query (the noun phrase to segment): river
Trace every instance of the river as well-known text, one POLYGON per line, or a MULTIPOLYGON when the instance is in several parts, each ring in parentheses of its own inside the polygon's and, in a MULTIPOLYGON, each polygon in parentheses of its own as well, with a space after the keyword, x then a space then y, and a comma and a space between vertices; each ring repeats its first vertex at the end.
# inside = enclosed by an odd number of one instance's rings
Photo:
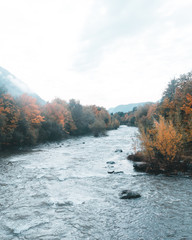
POLYGON ((61 240, 65 239, 70 240, 143 240, 192 240, 192 179, 185 177, 168 177, 161 175, 157 176, 134 172, 132 161, 125 160, 127 155, 133 152, 133 143, 138 128, 122 126, 117 130, 109 131, 105 137, 95 138, 91 136, 72 138, 61 142, 42 145, 34 148, 29 151, 5 156, 0 158, 0 240, 61 240), (118 195, 124 189, 136 190, 141 194, 141 198, 128 200, 120 199, 118 195), (116 164, 107 164, 106 161, 114 161, 116 164), (116 149, 122 149, 124 152, 116 152, 116 149), (113 170, 116 174, 107 173, 113 170))

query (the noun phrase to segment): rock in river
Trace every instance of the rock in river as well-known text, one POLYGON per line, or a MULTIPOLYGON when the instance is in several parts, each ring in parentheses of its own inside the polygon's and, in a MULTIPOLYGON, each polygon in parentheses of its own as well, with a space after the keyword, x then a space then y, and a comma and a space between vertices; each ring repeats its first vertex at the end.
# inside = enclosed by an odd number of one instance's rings
POLYGON ((134 169, 137 171, 145 172, 147 169, 148 168, 148 164, 144 162, 135 162, 133 165, 134 169))
POLYGON ((123 174, 125 172, 121 171, 114 171, 114 174, 123 174))
POLYGON ((120 199, 128 199, 139 198, 142 196, 137 192, 129 190, 122 190, 120 194, 119 195, 120 199))
POLYGON ((108 161, 105 163, 110 164, 115 164, 115 162, 113 161, 108 161))
POLYGON ((115 152, 123 152, 123 150, 121 149, 116 149, 115 152))

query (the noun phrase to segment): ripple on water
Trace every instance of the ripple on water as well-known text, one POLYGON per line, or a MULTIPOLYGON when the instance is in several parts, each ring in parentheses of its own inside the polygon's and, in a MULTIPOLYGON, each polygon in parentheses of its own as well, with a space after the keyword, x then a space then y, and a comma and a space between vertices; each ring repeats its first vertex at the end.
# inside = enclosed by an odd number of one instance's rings
POLYGON ((126 156, 133 151, 132 144, 137 132, 136 128, 122 126, 117 130, 108 132, 108 137, 95 138, 87 136, 69 139, 58 144, 41 145, 30 152, 8 156, 0 161, 0 208, 1 212, 0 239, 11 240, 27 239, 32 240, 55 240, 60 239, 79 240, 92 239, 119 240, 129 239, 134 240, 175 239, 183 239, 190 240, 192 236, 192 186, 191 178, 155 176, 134 172, 131 161, 126 160, 126 156), (141 198, 132 200, 125 200, 119 199, 119 192, 125 189, 133 190, 141 193, 141 198), (115 161, 113 168, 115 172, 123 171, 123 174, 108 174, 108 169, 112 167, 105 162, 115 161), (123 149, 121 153, 114 152, 117 149, 123 149))

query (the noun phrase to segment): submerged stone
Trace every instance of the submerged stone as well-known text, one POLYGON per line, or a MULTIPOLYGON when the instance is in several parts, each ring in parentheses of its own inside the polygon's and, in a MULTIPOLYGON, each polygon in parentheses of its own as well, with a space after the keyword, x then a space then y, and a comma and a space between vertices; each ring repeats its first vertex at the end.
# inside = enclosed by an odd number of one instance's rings
POLYGON ((116 149, 115 152, 123 152, 123 150, 121 149, 116 149))
POLYGON ((124 172, 122 171, 115 171, 114 174, 124 174, 124 172))
POLYGON ((113 174, 114 172, 114 170, 110 170, 109 169, 108 174, 113 174))
POLYGON ((73 204, 73 202, 71 201, 68 201, 64 202, 58 202, 57 201, 56 206, 59 207, 72 206, 73 204))
POLYGON ((115 162, 113 161, 108 161, 105 163, 110 164, 115 164, 115 162))
POLYGON ((122 190, 122 191, 119 195, 120 199, 130 199, 139 198, 142 196, 137 192, 129 190, 122 190))
POLYGON ((137 171, 145 172, 147 170, 148 164, 144 162, 135 162, 133 165, 134 169, 137 171))

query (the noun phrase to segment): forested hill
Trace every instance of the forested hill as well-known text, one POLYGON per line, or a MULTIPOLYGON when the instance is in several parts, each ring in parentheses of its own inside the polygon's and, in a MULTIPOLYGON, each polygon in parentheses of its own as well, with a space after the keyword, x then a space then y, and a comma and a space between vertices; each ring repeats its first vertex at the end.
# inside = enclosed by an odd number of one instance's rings
POLYGON ((32 92, 26 84, 17 78, 15 76, 5 69, 1 67, 0 68, 0 88, 4 88, 10 95, 14 97, 18 97, 25 93, 26 93, 31 96, 35 98, 39 104, 45 104, 45 101, 36 94, 37 93, 32 92))
POLYGON ((114 108, 112 108, 108 109, 109 114, 110 113, 114 113, 121 112, 126 113, 131 111, 136 107, 143 106, 152 102, 141 102, 139 103, 133 103, 126 105, 119 105, 114 108))

